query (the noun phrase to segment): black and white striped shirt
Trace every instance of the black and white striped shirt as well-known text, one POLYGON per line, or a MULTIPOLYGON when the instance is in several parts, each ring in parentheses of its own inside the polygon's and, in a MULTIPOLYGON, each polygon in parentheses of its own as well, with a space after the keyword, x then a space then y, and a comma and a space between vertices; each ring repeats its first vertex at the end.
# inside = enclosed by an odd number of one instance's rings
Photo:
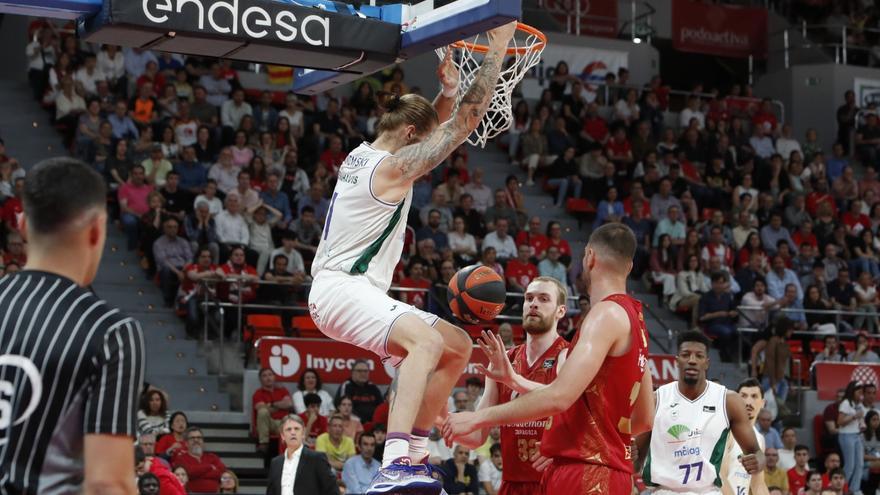
POLYGON ((143 335, 139 323, 66 278, 46 272, 24 271, 0 279, 0 494, 72 494, 81 492, 83 477, 83 443, 85 434, 110 434, 135 436, 137 404, 144 378, 145 361, 143 335))

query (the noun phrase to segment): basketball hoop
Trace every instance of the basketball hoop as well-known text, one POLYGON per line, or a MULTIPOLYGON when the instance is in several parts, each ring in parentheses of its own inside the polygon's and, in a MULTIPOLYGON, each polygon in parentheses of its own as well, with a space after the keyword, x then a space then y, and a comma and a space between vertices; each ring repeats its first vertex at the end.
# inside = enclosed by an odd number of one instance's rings
MULTIPOLYGON (((486 142, 509 128, 513 119, 512 94, 515 87, 523 78, 526 72, 538 63, 547 42, 546 36, 534 27, 518 22, 516 34, 511 41, 507 53, 508 57, 500 74, 487 112, 477 128, 467 139, 470 144, 485 147, 486 142)), ((459 72, 459 89, 456 98, 456 110, 463 96, 473 83, 484 56, 489 50, 487 33, 482 33, 469 40, 458 41, 450 45, 457 53, 453 53, 452 60, 459 72)), ((449 47, 444 47, 434 50, 442 61, 449 47)))

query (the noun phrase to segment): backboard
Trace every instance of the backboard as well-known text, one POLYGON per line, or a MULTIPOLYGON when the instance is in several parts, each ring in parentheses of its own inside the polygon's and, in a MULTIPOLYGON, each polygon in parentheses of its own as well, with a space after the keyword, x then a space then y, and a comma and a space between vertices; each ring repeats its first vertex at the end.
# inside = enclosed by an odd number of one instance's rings
MULTIPOLYGON (((400 62, 456 41, 470 37, 521 17, 521 2, 517 0, 460 0, 450 1, 435 7, 433 0, 428 0, 412 5, 399 4, 380 7, 382 19, 398 23, 401 27, 400 46, 396 62, 400 62)), ((303 94, 317 94, 358 79, 371 72, 355 71, 344 68, 340 70, 315 70, 305 67, 299 67, 296 72, 293 90, 303 94)))

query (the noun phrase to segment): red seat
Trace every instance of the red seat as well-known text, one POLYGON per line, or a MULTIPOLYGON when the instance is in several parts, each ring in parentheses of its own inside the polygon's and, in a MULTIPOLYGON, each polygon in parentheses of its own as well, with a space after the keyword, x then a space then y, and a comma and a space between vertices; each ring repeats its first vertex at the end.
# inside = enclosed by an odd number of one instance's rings
POLYGON ((244 339, 247 341, 257 342, 261 337, 278 336, 285 336, 281 322, 281 318, 279 315, 261 314, 251 314, 247 315, 246 324, 252 332, 249 338, 244 339))
POLYGON ((824 348, 824 344, 822 341, 818 340, 814 340, 810 341, 810 351, 814 354, 816 354, 822 352, 824 348))
POLYGON ((569 198, 566 202, 566 211, 574 216, 578 219, 578 227, 581 228, 583 221, 587 218, 596 214, 596 209, 588 200, 580 198, 569 198))
POLYGON ((293 316, 291 324, 293 329, 297 330, 299 337, 306 338, 325 338, 324 334, 320 332, 313 320, 309 315, 305 315, 301 316, 293 316))
POLYGON ((846 351, 847 353, 851 353, 855 351, 856 349, 856 345, 855 341, 847 340, 845 340, 841 342, 841 344, 846 351))
POLYGON ((791 353, 793 355, 797 354, 801 354, 803 349, 803 345, 802 341, 798 340, 788 340, 787 342, 791 353))
POLYGON ((812 360, 811 356, 800 353, 792 353, 791 358, 791 365, 790 376, 793 378, 799 378, 802 383, 810 384, 810 367, 812 360), (799 374, 794 362, 796 360, 800 360, 801 364, 799 374))

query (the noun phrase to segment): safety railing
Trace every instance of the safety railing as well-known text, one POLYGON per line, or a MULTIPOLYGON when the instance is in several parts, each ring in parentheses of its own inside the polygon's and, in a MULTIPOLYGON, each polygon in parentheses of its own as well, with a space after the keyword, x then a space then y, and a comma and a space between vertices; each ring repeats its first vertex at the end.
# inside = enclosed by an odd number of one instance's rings
MULTIPOLYGON (((244 303, 242 296, 246 286, 280 286, 295 287, 304 289, 312 287, 310 283, 295 284, 288 282, 267 281, 242 277, 229 277, 222 279, 210 279, 200 281, 200 285, 204 288, 201 302, 199 306, 205 310, 213 308, 217 310, 232 311, 236 313, 237 326, 235 332, 235 340, 241 342, 243 335, 243 315, 245 310, 255 310, 280 311, 303 314, 308 313, 308 307, 301 305, 291 305, 256 303, 244 303), (216 285, 223 284, 235 284, 236 302, 222 301, 211 295, 216 293, 216 285)), ((428 299, 434 301, 438 307, 445 307, 447 302, 438 300, 435 291, 436 285, 429 288, 413 288, 397 286, 393 286, 388 290, 399 293, 425 293, 428 299)), ((208 342, 212 319, 204 315, 202 338, 203 342, 208 342)), ((521 322, 523 317, 516 315, 500 314, 495 319, 502 322, 521 322)), ((221 348, 224 342, 225 326, 225 318, 220 318, 219 329, 221 348)), ((507 299, 523 299, 525 294, 517 292, 506 292, 507 299)), ((579 297, 569 295, 566 301, 576 303, 579 297)), ((569 313, 575 315, 578 311, 570 310, 569 313)))
POLYGON ((566 34, 581 35, 582 26, 585 22, 597 25, 614 25, 617 38, 629 39, 635 43, 646 42, 650 45, 655 34, 654 23, 654 17, 656 10, 649 2, 637 0, 630 0, 629 5, 625 13, 614 17, 589 14, 590 6, 588 0, 558 0, 554 1, 538 0, 538 9, 523 8, 527 11, 534 10, 565 18, 565 30, 566 34))
POLYGON ((783 48, 773 51, 777 52, 782 51, 785 69, 790 67, 792 52, 796 50, 803 50, 816 48, 833 51, 834 60, 835 64, 848 64, 850 60, 850 51, 867 52, 869 56, 874 47, 870 42, 856 42, 851 39, 855 37, 861 37, 864 33, 880 39, 880 29, 868 28, 857 28, 849 25, 837 24, 809 24, 804 21, 795 28, 787 28, 770 33, 772 38, 782 37, 783 48), (801 44, 795 45, 794 41, 795 33, 800 35, 803 41, 801 44))

